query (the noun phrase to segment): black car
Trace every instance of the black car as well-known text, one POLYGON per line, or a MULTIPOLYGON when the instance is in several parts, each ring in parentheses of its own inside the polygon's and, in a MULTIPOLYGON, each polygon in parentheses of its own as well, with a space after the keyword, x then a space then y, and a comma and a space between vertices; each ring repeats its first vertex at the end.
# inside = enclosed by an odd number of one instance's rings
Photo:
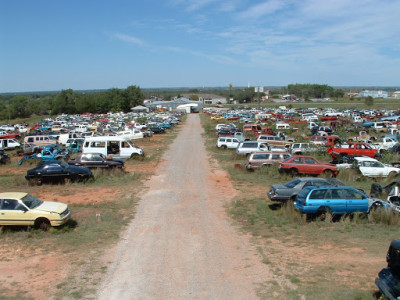
POLYGON ((10 159, 9 155, 3 152, 5 151, 1 150, 0 151, 0 163, 2 164, 6 164, 10 159))
POLYGON ((387 299, 397 299, 400 295, 400 240, 393 240, 391 244, 387 253, 386 260, 388 264, 387 267, 381 270, 378 275, 378 278, 376 278, 375 282, 379 289, 381 293, 387 297, 387 299))
POLYGON ((79 155, 73 160, 68 161, 68 164, 71 165, 78 166, 82 166, 88 168, 103 168, 107 169, 118 168, 124 168, 124 160, 122 159, 118 159, 110 157, 110 158, 105 157, 103 154, 99 153, 84 153, 86 154, 81 154, 79 155))
POLYGON ((152 126, 148 126, 148 129, 154 133, 156 134, 165 133, 165 129, 159 126, 154 125, 152 126))
POLYGON ((64 182, 66 179, 74 182, 77 181, 83 181, 93 177, 92 172, 87 168, 69 165, 64 162, 56 160, 48 160, 40 163, 34 168, 27 171, 27 175, 24 177, 31 183, 35 183, 40 184, 44 182, 64 182))

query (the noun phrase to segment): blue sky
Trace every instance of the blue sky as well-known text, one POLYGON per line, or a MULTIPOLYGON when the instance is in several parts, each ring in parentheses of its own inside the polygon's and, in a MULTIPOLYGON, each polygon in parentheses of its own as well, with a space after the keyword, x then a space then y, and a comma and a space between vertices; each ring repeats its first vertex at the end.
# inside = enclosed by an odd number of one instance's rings
POLYGON ((400 86, 400 0, 274 0, 265 1, 247 0, 130 0, 105 1, 101 0, 25 0, 0 0, 0 92, 42 91, 68 89, 96 89, 125 88, 130 85, 136 85, 142 88, 163 87, 201 87, 257 85, 270 86, 298 83, 315 83, 336 86, 400 86))

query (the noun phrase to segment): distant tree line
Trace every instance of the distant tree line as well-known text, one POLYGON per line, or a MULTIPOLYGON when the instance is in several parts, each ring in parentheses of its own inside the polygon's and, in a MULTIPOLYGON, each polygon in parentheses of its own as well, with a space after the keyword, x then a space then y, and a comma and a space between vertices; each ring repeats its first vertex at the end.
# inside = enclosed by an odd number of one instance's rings
MULTIPOLYGON (((338 99, 339 98, 343 98, 345 94, 345 91, 341 89, 335 89, 332 87, 327 85, 311 84, 291 84, 279 90, 270 90, 270 96, 274 97, 278 97, 287 94, 294 95, 300 98, 307 100, 311 98, 323 98, 330 97, 338 99)), ((233 98, 240 103, 247 103, 256 101, 261 97, 265 96, 265 93, 256 93, 253 86, 249 88, 240 89, 236 89, 229 91, 224 91, 217 93, 223 96, 228 98, 233 98)))
POLYGON ((71 89, 63 90, 59 93, 55 94, 39 95, 31 94, 33 95, 0 95, 0 120, 19 118, 27 118, 33 115, 45 115, 49 114, 54 115, 62 113, 72 114, 79 113, 98 113, 117 112, 121 111, 125 112, 129 112, 132 107, 143 104, 144 95, 139 87, 135 86, 130 86, 125 89, 113 88, 105 91, 88 93, 81 93, 75 92, 71 89))
POLYGON ((343 89, 335 89, 332 87, 327 85, 313 84, 289 84, 287 90, 288 94, 292 94, 304 99, 315 98, 325 98, 329 97, 340 98, 344 97, 345 93, 343 89))

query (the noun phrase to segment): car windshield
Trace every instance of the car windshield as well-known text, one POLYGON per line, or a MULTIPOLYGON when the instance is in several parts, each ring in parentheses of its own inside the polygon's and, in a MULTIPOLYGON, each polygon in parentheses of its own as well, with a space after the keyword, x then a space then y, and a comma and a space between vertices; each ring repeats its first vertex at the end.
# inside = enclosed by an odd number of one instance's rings
POLYGON ((296 186, 300 181, 299 179, 294 179, 296 180, 293 180, 285 184, 283 185, 288 188, 292 188, 296 186))
POLYGON ((21 199, 24 204, 30 209, 33 209, 39 206, 44 202, 40 200, 33 196, 29 194, 28 194, 21 199))

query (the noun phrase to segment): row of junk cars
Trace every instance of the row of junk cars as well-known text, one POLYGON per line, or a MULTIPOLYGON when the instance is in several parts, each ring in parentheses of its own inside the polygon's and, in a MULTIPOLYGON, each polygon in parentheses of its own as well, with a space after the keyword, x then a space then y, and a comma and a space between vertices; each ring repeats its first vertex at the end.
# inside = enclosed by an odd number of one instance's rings
MULTIPOLYGON (((35 167, 28 170, 25 177, 29 184, 34 185, 46 183, 83 182, 94 178, 91 170, 99 168, 109 170, 124 169, 126 159, 142 159, 145 155, 145 151, 132 142, 157 134, 165 133, 168 129, 180 123, 181 113, 115 114, 104 115, 94 115, 90 114, 69 116, 63 115, 35 124, 29 128, 29 124, 8 125, 0 125, 0 147, 0 164, 10 163, 10 151, 18 157, 18 166, 27 161, 37 162, 35 167), (139 118, 146 122, 138 122, 139 118)), ((42 201, 27 193, 17 192, 0 193, 0 226, 32 226, 45 230, 51 226, 60 226, 66 223, 71 217, 71 212, 66 204, 48 201, 42 201)))
MULTIPOLYGON (((267 195, 270 200, 283 203, 292 203, 296 210, 309 216, 324 219, 329 216, 333 217, 356 212, 368 213, 372 210, 383 209, 400 214, 400 167, 399 158, 400 150, 398 125, 400 121, 400 111, 359 111, 355 110, 339 111, 331 109, 324 110, 318 109, 300 110, 280 108, 275 110, 245 110, 223 111, 209 110, 205 111, 212 119, 225 122, 216 125, 217 139, 216 146, 221 149, 233 149, 238 154, 246 157, 245 168, 250 171, 278 166, 279 172, 291 174, 294 178, 287 183, 272 185, 267 195), (360 177, 369 178, 373 181, 369 195, 364 191, 344 184, 335 177, 342 171, 350 168, 356 169, 360 177), (332 157, 330 162, 321 162, 316 159, 315 155, 332 157), (391 182, 383 187, 375 181, 385 179, 391 182), (302 129, 309 129, 309 134, 298 134, 302 129), (392 159, 391 163, 381 163, 385 159, 392 159), (345 133, 345 136, 340 136, 338 132, 345 133), (242 125, 239 129, 235 121, 242 125)), ((392 242, 387 253, 387 267, 380 271, 375 281, 381 293, 389 299, 400 299, 400 239, 392 242)))

